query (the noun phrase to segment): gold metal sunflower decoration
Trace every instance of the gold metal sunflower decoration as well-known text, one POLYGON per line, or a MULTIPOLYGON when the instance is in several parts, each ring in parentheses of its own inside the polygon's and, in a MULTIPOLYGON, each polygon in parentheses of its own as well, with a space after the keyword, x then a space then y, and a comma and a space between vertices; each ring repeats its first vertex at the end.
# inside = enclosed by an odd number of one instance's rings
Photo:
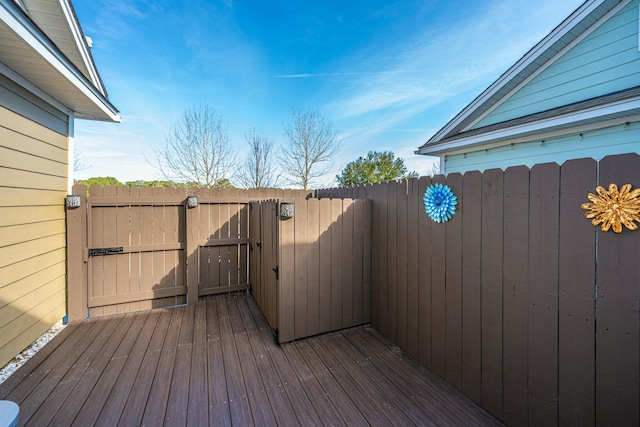
POLYGON ((624 184, 618 192, 618 185, 611 183, 608 191, 600 185, 596 187, 597 194, 588 193, 588 199, 593 203, 585 203, 581 205, 582 209, 589 210, 585 213, 585 217, 592 219, 592 225, 596 226, 602 223, 601 228, 606 233, 611 227, 616 234, 622 232, 622 225, 631 230, 635 230, 639 227, 634 221, 640 222, 640 188, 631 191, 631 184, 624 184))

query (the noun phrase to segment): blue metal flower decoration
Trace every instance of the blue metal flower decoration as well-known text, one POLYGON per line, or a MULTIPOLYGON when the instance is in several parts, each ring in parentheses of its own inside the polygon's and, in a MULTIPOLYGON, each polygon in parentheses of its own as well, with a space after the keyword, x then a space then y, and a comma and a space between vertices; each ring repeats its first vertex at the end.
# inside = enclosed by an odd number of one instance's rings
POLYGON ((449 186, 438 183, 428 187, 423 198, 426 212, 432 220, 438 223, 448 221, 455 214, 457 202, 457 196, 454 195, 449 186))

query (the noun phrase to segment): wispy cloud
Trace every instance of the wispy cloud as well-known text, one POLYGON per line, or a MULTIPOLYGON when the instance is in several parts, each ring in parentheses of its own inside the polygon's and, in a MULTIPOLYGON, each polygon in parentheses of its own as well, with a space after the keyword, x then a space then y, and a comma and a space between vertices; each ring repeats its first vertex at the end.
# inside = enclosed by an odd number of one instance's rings
POLYGON ((348 72, 335 72, 333 73, 305 73, 293 74, 275 75, 274 78, 289 79, 317 78, 329 77, 344 76, 361 76, 370 74, 372 73, 348 72))
MULTIPOLYGON (((370 138, 377 132, 382 132, 410 117, 424 114, 435 106, 454 101, 451 105, 455 108, 462 108, 559 23, 563 13, 551 7, 530 16, 523 23, 521 8, 525 0, 494 2, 479 15, 475 15, 465 20, 435 23, 424 29, 422 34, 415 34, 398 45, 390 46, 380 55, 375 56, 366 66, 375 72, 359 75, 339 100, 331 101, 327 109, 333 111, 336 120, 364 119, 368 116, 375 117, 376 126, 363 132, 357 139, 370 138), (521 32, 521 24, 539 31, 521 32)), ((572 10, 571 6, 564 5, 567 15, 572 10)))
POLYGON ((416 0, 375 4, 345 6, 336 2, 318 3, 317 11, 289 2, 240 4, 234 0, 179 2, 151 0, 101 0, 78 0, 84 31, 95 39, 93 53, 113 102, 122 112, 123 124, 106 126, 79 120, 76 130, 77 144, 93 167, 90 174, 115 175, 121 180, 141 179, 153 174, 142 152, 161 140, 187 105, 207 102, 220 109, 241 148, 246 126, 261 125, 277 140, 291 105, 307 104, 322 111, 335 124, 345 145, 335 164, 336 169, 370 150, 389 149, 404 157, 409 168, 422 172, 423 157, 412 156, 413 150, 476 96, 583 1, 579 0, 544 0, 534 5, 528 0, 486 0, 479 3, 463 2, 464 8, 444 2, 416 0), (307 40, 305 31, 308 27, 317 31, 307 40))

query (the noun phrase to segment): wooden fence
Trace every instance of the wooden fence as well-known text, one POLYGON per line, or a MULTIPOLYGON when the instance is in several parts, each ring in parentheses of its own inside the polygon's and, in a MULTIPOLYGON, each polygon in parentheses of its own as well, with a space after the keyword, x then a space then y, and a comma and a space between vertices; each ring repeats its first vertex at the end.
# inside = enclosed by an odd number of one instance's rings
POLYGON ((284 219, 278 216, 278 202, 272 201, 251 204, 252 220, 253 251, 252 278, 254 296, 273 329, 277 330, 280 343, 371 322, 371 202, 367 200, 337 199, 299 199, 279 201, 294 203, 294 218, 284 219))
POLYGON ((599 162, 589 159, 573 160, 562 164, 539 164, 530 169, 523 167, 422 178, 379 185, 317 191, 319 197, 372 199, 372 325, 410 354, 509 425, 640 425, 640 231, 602 232, 591 225, 580 206, 597 185, 626 184, 640 187, 640 155, 609 156, 599 162), (458 212, 445 224, 433 223, 424 212, 422 196, 431 183, 447 183, 458 197, 458 212))
POLYGON ((310 197, 313 192, 292 190, 175 189, 167 188, 91 187, 88 197, 85 186, 74 186, 73 193, 81 197, 81 208, 67 210, 67 224, 68 314, 71 321, 86 318, 180 304, 196 301, 200 295, 250 288, 248 267, 249 251, 249 201, 285 197, 310 197), (187 196, 197 196, 198 206, 190 209, 186 203, 187 196))

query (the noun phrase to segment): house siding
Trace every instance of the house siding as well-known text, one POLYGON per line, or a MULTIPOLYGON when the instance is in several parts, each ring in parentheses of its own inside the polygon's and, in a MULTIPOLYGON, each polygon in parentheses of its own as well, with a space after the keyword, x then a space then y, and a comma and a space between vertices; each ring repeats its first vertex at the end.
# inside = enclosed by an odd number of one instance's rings
POLYGON ((474 129, 520 117, 637 86, 640 81, 640 58, 638 54, 638 12, 639 0, 633 0, 613 16, 521 88, 473 126, 474 129))
POLYGON ((1 105, 10 110, 29 118, 31 121, 64 135, 69 135, 69 122, 67 114, 53 107, 48 103, 34 95, 24 88, 0 73, 0 98, 2 101, 1 105))
MULTIPOLYGON (((13 94, 10 99, 3 97, 0 109, 0 366, 7 362, 63 317, 66 312, 66 240, 64 200, 67 188, 68 156, 68 118, 66 123, 60 121, 64 114, 52 107, 48 107, 28 93, 9 91, 13 94)), ((0 89, 7 93, 7 85, 0 81, 0 89)))
POLYGON ((465 172, 475 170, 483 171, 494 168, 505 169, 511 166, 525 165, 529 167, 539 163, 554 162, 560 164, 570 159, 590 157, 599 160, 608 155, 640 152, 640 123, 636 122, 623 125, 615 126, 542 140, 539 139, 517 144, 509 144, 492 148, 445 156, 445 173, 465 172))

